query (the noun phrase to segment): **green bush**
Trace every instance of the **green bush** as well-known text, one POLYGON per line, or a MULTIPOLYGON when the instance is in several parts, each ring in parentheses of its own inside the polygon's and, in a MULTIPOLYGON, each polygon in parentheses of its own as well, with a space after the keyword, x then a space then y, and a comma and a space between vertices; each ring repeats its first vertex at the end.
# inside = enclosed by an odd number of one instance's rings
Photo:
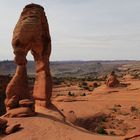
POLYGON ((107 135, 108 134, 106 130, 101 126, 99 126, 96 131, 98 132, 96 133, 107 135))
POLYGON ((70 92, 69 90, 68 95, 69 96, 75 96, 75 94, 70 92))

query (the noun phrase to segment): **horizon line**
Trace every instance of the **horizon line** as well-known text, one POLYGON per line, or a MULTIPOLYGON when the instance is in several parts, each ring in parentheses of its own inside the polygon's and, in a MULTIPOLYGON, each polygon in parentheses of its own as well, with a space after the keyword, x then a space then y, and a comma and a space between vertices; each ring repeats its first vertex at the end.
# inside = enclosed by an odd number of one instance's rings
MULTIPOLYGON (((140 60, 136 59, 101 59, 93 60, 95 59, 85 60, 80 60, 76 59, 78 60, 50 60, 50 62, 59 62, 66 61, 64 62, 75 61, 140 61, 140 60)), ((13 61, 15 60, 7 59, 5 60, 0 60, 0 62, 5 61, 13 61)), ((33 60, 27 60, 27 64, 28 62, 29 61, 35 61, 33 60)))

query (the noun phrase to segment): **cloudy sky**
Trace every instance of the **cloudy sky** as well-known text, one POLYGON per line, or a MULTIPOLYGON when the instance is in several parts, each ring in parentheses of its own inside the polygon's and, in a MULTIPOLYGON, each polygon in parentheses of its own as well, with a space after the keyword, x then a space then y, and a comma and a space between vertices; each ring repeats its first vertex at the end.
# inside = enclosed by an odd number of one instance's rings
MULTIPOLYGON (((0 60, 13 59, 12 46, 11 47, 12 32, 22 10, 25 5, 32 2, 44 6, 49 23, 52 40, 52 49, 51 60, 96 60, 133 59, 140 60, 140 0, 1 0, 0 9, 0 60)), ((28 59, 33 59, 29 52, 28 59)))

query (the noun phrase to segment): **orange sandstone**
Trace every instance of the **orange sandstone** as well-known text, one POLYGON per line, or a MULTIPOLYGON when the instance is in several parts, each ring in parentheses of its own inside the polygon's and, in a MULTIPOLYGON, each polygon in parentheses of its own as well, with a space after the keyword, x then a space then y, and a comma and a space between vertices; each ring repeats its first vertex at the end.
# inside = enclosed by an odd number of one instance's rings
POLYGON ((109 87, 115 87, 119 86, 120 83, 119 80, 118 80, 116 75, 114 71, 112 71, 108 78, 106 82, 106 85, 109 87))
POLYGON ((15 62, 17 65, 16 72, 14 76, 8 85, 6 91, 6 102, 5 100, 7 110, 8 110, 10 105, 13 107, 9 109, 16 108, 18 105, 13 103, 17 103, 17 99, 19 104, 19 102, 21 107, 21 101, 19 100, 24 100, 24 105, 28 107, 27 103, 32 104, 32 98, 29 92, 27 76, 26 63, 27 63, 26 56, 29 51, 31 51, 32 55, 33 55, 36 66, 36 78, 34 86, 33 95, 35 102, 35 104, 40 106, 47 107, 51 104, 52 84, 51 76, 50 72, 49 63, 49 59, 51 51, 51 39, 49 31, 49 27, 48 23, 47 18, 45 15, 44 8, 39 5, 35 4, 30 4, 26 6, 25 7, 15 27, 13 34, 12 44, 15 56, 15 62), (9 101, 12 99, 12 102, 9 101), (15 101, 13 101, 14 99, 15 97, 15 101), (29 100, 31 101, 26 101, 29 100))

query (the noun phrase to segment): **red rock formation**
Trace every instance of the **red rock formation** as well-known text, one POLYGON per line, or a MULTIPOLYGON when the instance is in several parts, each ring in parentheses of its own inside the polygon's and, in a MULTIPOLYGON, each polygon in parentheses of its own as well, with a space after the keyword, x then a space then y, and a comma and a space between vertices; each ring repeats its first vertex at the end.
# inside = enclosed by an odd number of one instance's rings
POLYGON ((123 140, 139 140, 140 136, 140 130, 135 131, 137 132, 133 132, 133 134, 126 136, 125 137, 123 140))
POLYGON ((18 106, 18 103, 19 101, 17 97, 18 96, 13 96, 6 102, 7 110, 9 110, 15 108, 19 107, 18 106))
POLYGON ((117 76, 116 76, 114 71, 112 71, 108 78, 106 82, 106 85, 109 87, 115 87, 119 86, 119 82, 120 83, 118 79, 117 80, 117 76))
POLYGON ((15 62, 17 65, 16 73, 8 85, 6 91, 6 100, 5 102, 7 107, 8 100, 9 101, 13 96, 17 97, 19 102, 24 99, 31 99, 31 97, 29 93, 28 83, 27 79, 26 64, 27 63, 26 56, 30 50, 34 58, 36 66, 36 81, 35 81, 33 94, 35 101, 36 104, 42 106, 46 107, 50 105, 51 103, 51 99, 50 101, 52 90, 52 83, 49 65, 49 59, 51 51, 51 39, 49 31, 49 28, 46 16, 45 15, 44 8, 39 5, 35 4, 30 4, 26 6, 25 7, 17 23, 14 30, 13 34, 12 45, 14 50, 15 58, 15 62))
POLYGON ((5 129, 6 129, 8 121, 5 119, 0 118, 0 134, 4 133, 5 129))
POLYGON ((9 135, 10 134, 15 132, 21 129, 20 125, 21 126, 20 124, 15 124, 8 126, 5 130, 5 134, 9 135))
POLYGON ((3 116, 8 118, 19 117, 29 117, 34 116, 37 114, 33 111, 35 110, 31 110, 33 109, 29 107, 17 107, 19 108, 15 108, 7 111, 7 113, 3 116))
POLYGON ((15 132, 21 129, 21 128, 20 124, 13 124, 9 126, 7 123, 9 122, 5 119, 0 118, 0 134, 7 134, 7 135, 15 132))

